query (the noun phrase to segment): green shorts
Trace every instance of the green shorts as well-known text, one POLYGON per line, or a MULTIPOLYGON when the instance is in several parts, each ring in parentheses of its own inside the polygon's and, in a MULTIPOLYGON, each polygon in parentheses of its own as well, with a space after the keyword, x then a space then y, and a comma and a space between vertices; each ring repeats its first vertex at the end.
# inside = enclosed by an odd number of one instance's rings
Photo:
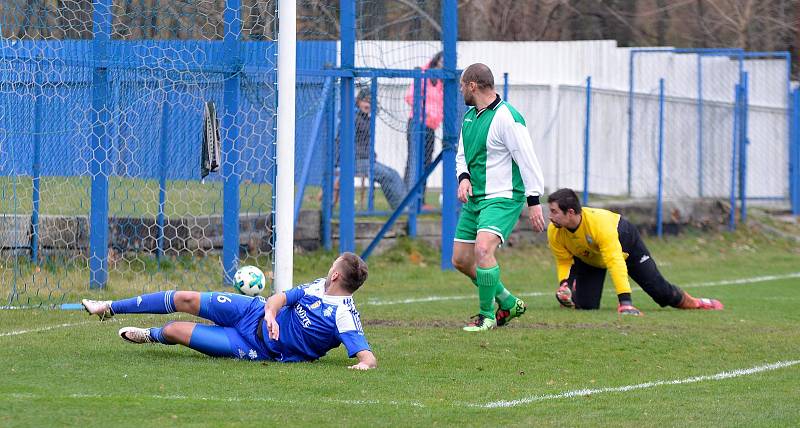
POLYGON ((478 232, 490 232, 500 237, 504 243, 517 224, 524 205, 523 202, 507 198, 492 198, 475 202, 469 201, 462 206, 454 241, 459 242, 474 243, 478 232))

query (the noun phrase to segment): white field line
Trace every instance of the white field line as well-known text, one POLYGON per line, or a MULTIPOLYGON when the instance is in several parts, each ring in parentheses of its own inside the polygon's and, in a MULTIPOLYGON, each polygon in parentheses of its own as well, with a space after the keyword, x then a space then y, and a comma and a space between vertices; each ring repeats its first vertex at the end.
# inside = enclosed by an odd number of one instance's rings
MULTIPOLYGON (((695 288, 719 286, 732 285, 743 285, 785 279, 800 278, 800 272, 778 275, 772 275, 707 282, 679 284, 680 288, 695 288)), ((445 301, 464 300, 475 299, 475 294, 467 295, 437 296, 432 296, 417 298, 412 298, 393 300, 371 299, 359 304, 377 306, 434 302, 445 301)), ((554 292, 529 292, 516 294, 521 297, 531 297, 554 296, 554 292)))
POLYGON ((96 319, 91 321, 86 321, 74 323, 67 323, 32 329, 26 330, 18 330, 7 332, 0 332, 0 337, 14 336, 31 333, 35 333, 40 332, 47 331, 59 328, 64 328, 77 326, 87 324, 94 322, 98 322, 96 319))
MULTIPOLYGON (((655 381, 625 386, 574 390, 556 394, 537 395, 515 400, 503 401, 496 401, 485 403, 448 403, 451 405, 491 409, 523 406, 542 401, 569 399, 577 397, 606 393, 621 393, 663 386, 681 385, 709 381, 717 381, 756 374, 788 367, 800 364, 800 360, 788 360, 742 369, 721 372, 713 375, 703 375, 681 379, 662 381, 655 381)), ((292 405, 301 404, 309 404, 309 400, 298 401, 290 398, 268 397, 249 397, 251 398, 178 395, 114 395, 74 393, 64 397, 78 399, 113 399, 126 398, 185 401, 197 401, 247 403, 279 403, 292 405)), ((363 400, 350 400, 322 398, 318 402, 330 404, 339 404, 359 406, 369 405, 382 406, 409 406, 421 408, 428 408, 425 404, 416 401, 386 400, 369 399, 363 400)), ((9 393, 0 395, 16 399, 39 399, 43 398, 52 399, 52 395, 47 396, 29 393, 9 393)))
POLYGON ((790 361, 781 361, 774 363, 743 369, 722 372, 712 375, 705 375, 675 380, 646 382, 639 384, 616 387, 610 387, 594 389, 585 389, 569 391, 557 394, 537 395, 515 400, 505 401, 497 401, 484 404, 467 404, 471 407, 486 408, 503 408, 520 406, 542 401, 550 400, 567 399, 582 396, 605 393, 625 392, 662 386, 679 385, 709 381, 716 381, 755 374, 763 372, 775 370, 800 364, 800 360, 792 360, 790 361))

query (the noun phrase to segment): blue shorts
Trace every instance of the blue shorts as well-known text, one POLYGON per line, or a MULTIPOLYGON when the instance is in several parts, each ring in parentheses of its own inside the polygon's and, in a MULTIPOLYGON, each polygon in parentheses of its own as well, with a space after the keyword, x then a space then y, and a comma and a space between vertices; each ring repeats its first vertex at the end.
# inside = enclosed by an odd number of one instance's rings
POLYGON ((257 329, 261 328, 261 321, 264 316, 265 299, 259 296, 255 298, 233 293, 201 292, 199 316, 215 323, 217 326, 197 325, 190 340, 190 347, 212 356, 254 360, 272 360, 274 354, 257 335, 257 329))

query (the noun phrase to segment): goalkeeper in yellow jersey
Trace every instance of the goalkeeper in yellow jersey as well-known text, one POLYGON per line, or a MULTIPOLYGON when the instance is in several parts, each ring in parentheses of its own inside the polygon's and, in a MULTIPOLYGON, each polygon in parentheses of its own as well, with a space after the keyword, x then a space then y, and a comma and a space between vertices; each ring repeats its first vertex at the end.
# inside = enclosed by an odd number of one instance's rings
POLYGON ((686 309, 723 310, 723 305, 716 299, 695 298, 666 280, 658 270, 656 264, 641 238, 636 227, 616 213, 602 209, 582 207, 576 193, 570 189, 560 189, 548 196, 550 219, 548 230, 548 243, 556 260, 559 286, 556 296, 561 305, 578 309, 595 309, 599 307, 605 276, 608 271, 616 290, 619 302, 618 313, 641 316, 640 312, 632 303, 629 275, 658 305, 686 309))

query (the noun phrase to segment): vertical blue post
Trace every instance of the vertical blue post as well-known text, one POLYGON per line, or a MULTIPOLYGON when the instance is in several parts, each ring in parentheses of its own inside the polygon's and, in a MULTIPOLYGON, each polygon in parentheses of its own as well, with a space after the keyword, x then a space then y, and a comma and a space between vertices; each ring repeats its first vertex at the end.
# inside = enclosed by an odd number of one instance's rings
POLYGON ((791 155, 790 162, 790 190, 792 211, 793 215, 800 215, 800 88, 794 90, 791 100, 790 115, 791 136, 790 151, 791 155))
POLYGON ((32 204, 31 229, 32 234, 31 239, 31 262, 38 264, 39 230, 40 199, 41 165, 41 144, 42 124, 44 119, 42 101, 42 80, 40 75, 37 71, 34 89, 34 94, 35 100, 34 104, 33 143, 32 186, 32 204))
POLYGON ((503 89, 503 100, 508 101, 508 79, 509 75, 508 72, 504 72, 503 75, 503 82, 504 80, 503 89))
POLYGON ((157 243, 156 256, 159 261, 163 255, 164 249, 165 213, 166 191, 166 179, 168 167, 168 153, 167 148, 169 144, 169 117, 170 113, 169 102, 169 93, 165 97, 161 113, 161 128, 159 150, 159 201, 157 219, 158 236, 157 243))
MULTIPOLYGON (((354 125, 354 77, 350 75, 341 77, 341 125, 339 154, 340 176, 340 213, 339 217, 340 225, 340 252, 351 252, 355 250, 354 164, 355 160, 354 125)), ((341 56, 340 60, 341 68, 346 71, 352 70, 355 65, 355 42, 356 37, 355 0, 341 0, 340 4, 341 46, 341 56)))
POLYGON ((457 0, 442 0, 442 6, 443 50, 444 70, 453 74, 443 79, 444 87, 442 162, 443 167, 442 176, 442 218, 441 269, 452 269, 453 244, 455 235, 457 208, 456 194, 457 190, 455 158, 458 141, 459 128, 457 107, 458 103, 458 82, 459 76, 454 72, 457 68, 456 55, 456 48, 458 32, 458 23, 457 0))
POLYGON ((637 52, 635 50, 631 50, 629 54, 629 90, 628 113, 628 117, 629 121, 628 126, 627 162, 627 191, 629 198, 632 194, 632 157, 633 135, 634 118, 633 114, 634 104, 634 56, 637 52))
POLYGON ((735 84, 735 91, 733 113, 733 129, 732 150, 731 171, 730 194, 730 204, 729 223, 728 227, 731 231, 735 230, 736 193, 737 171, 737 167, 738 163, 737 159, 738 145, 738 139, 740 135, 739 128, 740 104, 740 84, 735 84))
POLYGON ((657 235, 662 238, 663 234, 663 168, 664 125, 664 80, 662 77, 659 81, 659 119, 658 142, 659 146, 658 151, 658 185, 657 208, 657 235))
MULTIPOLYGON (((414 86, 413 103, 412 107, 413 111, 411 123, 412 128, 410 150, 408 154, 410 167, 408 187, 410 191, 416 183, 421 174, 420 167, 421 150, 420 147, 420 137, 422 125, 424 118, 421 118, 421 103, 422 79, 415 77, 413 84, 414 86)), ((417 193, 409 206, 408 213, 407 234, 411 237, 416 237, 417 221, 417 214, 420 208, 419 197, 417 193)))
POLYGON ((749 89, 748 72, 744 72, 742 77, 743 81, 741 88, 741 105, 740 130, 741 134, 739 140, 739 175, 740 222, 746 222, 746 210, 747 200, 746 193, 747 171, 747 147, 749 143, 748 132, 749 89))
POLYGON ((92 98, 91 119, 93 126, 90 143, 93 154, 89 167, 92 176, 90 222, 90 288, 104 288, 108 278, 108 238, 109 216, 108 185, 109 175, 108 152, 110 145, 109 137, 106 127, 110 119, 107 107, 109 88, 107 62, 107 50, 110 39, 112 18, 111 11, 111 0, 94 0, 93 25, 94 38, 92 44, 93 49, 92 98))
POLYGON ((374 211, 374 179, 375 157, 376 122, 379 113, 378 98, 378 80, 376 76, 371 79, 370 94, 370 103, 371 107, 370 112, 370 135, 369 170, 368 208, 369 213, 374 211))
MULTIPOLYGON (((224 14, 224 36, 223 43, 227 64, 223 95, 224 113, 222 117, 222 141, 221 141, 223 184, 223 282, 231 284, 238 265, 239 245, 239 222, 240 202, 239 194, 240 178, 237 168, 239 161, 239 150, 236 146, 239 142, 239 132, 236 121, 236 117, 239 109, 240 85, 239 71, 241 67, 239 47, 239 38, 241 31, 241 0, 226 0, 227 4, 224 14)), ((273 184, 273 192, 278 191, 273 184)))
POLYGON ((327 141, 325 155, 325 173, 323 179, 322 202, 322 245, 327 250, 332 250, 332 229, 331 225, 333 206, 333 187, 335 164, 335 152, 336 118, 337 116, 335 91, 331 91, 329 97, 326 101, 328 110, 328 123, 327 141))
POLYGON ((697 76, 697 89, 698 93, 697 108, 698 131, 697 150, 697 163, 698 185, 698 195, 701 199, 704 195, 703 170, 703 141, 704 137, 703 104, 703 84, 702 61, 703 56, 701 54, 697 54, 697 67, 698 71, 697 76))
POLYGON ((588 204, 589 198, 589 170, 590 148, 590 128, 591 106, 591 75, 586 80, 586 102, 585 119, 584 142, 584 166, 583 195, 583 199, 582 203, 585 205, 588 204))

